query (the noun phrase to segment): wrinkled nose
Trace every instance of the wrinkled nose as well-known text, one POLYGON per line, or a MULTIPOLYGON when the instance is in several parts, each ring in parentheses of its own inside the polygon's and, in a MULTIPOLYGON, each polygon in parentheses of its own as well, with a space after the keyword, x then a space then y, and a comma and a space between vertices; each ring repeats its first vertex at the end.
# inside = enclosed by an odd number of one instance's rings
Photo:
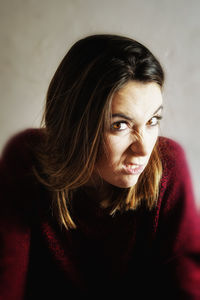
POLYGON ((131 151, 133 152, 135 156, 146 156, 149 154, 148 147, 149 149, 148 144, 148 143, 144 136, 140 135, 136 135, 134 139, 130 146, 131 151))

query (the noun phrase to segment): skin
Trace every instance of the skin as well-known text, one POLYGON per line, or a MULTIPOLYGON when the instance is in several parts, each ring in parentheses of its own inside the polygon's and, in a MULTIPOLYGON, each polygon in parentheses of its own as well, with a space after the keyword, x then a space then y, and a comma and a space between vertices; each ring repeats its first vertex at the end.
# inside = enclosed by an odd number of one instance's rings
POLYGON ((161 119, 162 105, 162 94, 160 86, 156 83, 143 83, 135 81, 130 81, 119 90, 114 96, 112 102, 112 114, 110 126, 106 131, 105 136, 105 149, 97 163, 94 178, 100 177, 105 187, 112 185, 122 188, 128 188, 134 186, 137 182, 139 177, 148 163, 149 159, 158 137, 159 129, 159 119, 161 119))

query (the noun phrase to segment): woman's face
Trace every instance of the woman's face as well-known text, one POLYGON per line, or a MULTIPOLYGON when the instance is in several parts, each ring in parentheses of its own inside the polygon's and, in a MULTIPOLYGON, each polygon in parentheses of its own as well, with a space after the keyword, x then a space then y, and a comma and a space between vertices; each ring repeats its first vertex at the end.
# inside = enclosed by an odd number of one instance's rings
POLYGON ((157 139, 159 130, 159 120, 161 119, 162 105, 162 94, 159 85, 155 83, 143 83, 135 81, 130 81, 115 94, 112 101, 112 112, 110 126, 106 129, 105 138, 105 149, 96 164, 95 173, 101 177, 106 182, 112 185, 122 188, 127 188, 135 185, 140 175, 143 171, 148 163, 151 154, 157 139))

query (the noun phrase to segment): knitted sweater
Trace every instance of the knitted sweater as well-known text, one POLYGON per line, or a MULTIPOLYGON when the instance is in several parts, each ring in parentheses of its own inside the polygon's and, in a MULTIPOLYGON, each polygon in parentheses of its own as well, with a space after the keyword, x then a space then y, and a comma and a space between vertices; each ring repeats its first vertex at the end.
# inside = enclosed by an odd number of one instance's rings
POLYGON ((85 296, 95 299, 110 298, 121 296, 125 299, 145 299, 153 297, 155 299, 200 299, 200 248, 199 217, 196 210, 190 176, 183 149, 171 139, 159 137, 159 144, 163 166, 163 175, 161 180, 159 197, 156 207, 150 211, 143 204, 136 210, 131 210, 111 216, 104 209, 100 207, 95 199, 88 198, 83 190, 77 191, 74 201, 73 210, 77 228, 72 230, 61 229, 57 223, 51 209, 51 193, 35 178, 32 168, 36 162, 34 148, 42 141, 43 135, 41 129, 28 129, 12 138, 7 144, 2 154, 0 164, 0 300, 45 299, 67 299, 71 297, 81 299, 85 296))

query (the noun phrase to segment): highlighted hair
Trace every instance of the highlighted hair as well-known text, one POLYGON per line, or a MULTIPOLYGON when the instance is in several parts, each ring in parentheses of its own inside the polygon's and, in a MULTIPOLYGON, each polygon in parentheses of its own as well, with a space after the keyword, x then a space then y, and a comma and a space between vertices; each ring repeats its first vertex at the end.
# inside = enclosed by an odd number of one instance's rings
MULTIPOLYGON (((84 38, 73 45, 60 64, 51 82, 47 93, 46 104, 43 120, 44 142, 37 151, 39 164, 35 171, 39 181, 49 189, 53 196, 53 211, 59 223, 68 229, 76 227, 70 208, 72 204, 75 191, 85 185, 90 179, 94 170, 97 159, 104 140, 105 125, 111 114, 111 105, 113 94, 129 81, 134 80, 144 83, 155 82, 162 88, 164 80, 164 74, 160 63, 146 47, 130 38, 113 35, 95 35, 84 38)), ((151 156, 148 165, 140 176, 136 185, 127 189, 119 189, 115 200, 110 203, 110 214, 114 214, 117 210, 136 209, 144 199, 149 210, 155 205, 159 191, 159 184, 162 173, 162 167, 156 143, 151 156)))

